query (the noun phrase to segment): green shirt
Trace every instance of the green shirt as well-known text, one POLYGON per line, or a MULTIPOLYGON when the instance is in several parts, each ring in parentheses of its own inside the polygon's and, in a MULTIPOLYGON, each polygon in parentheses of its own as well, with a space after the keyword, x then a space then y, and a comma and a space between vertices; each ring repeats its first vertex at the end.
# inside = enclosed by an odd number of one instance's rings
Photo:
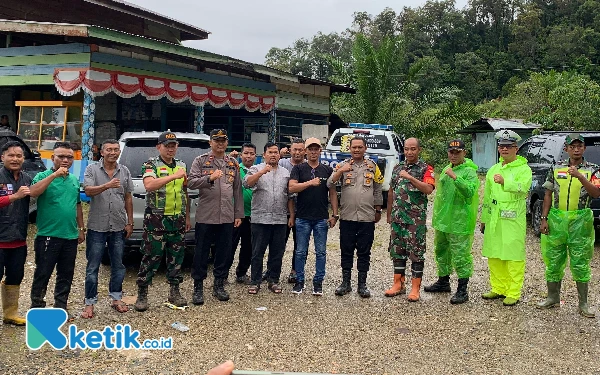
MULTIPOLYGON (((253 192, 252 188, 246 188, 242 187, 243 196, 244 200, 244 209, 245 217, 250 217, 251 215, 251 205, 253 192)), ((246 176, 248 169, 242 164, 240 164, 240 176, 242 181, 243 181, 245 176, 246 176)))
MULTIPOLYGON (((37 236, 50 237, 55 237, 68 240, 77 239, 79 235, 76 218, 77 216, 77 206, 80 202, 80 184, 78 179, 74 174, 70 174, 66 177, 59 177, 54 179, 47 188, 37 199, 37 236)), ((51 175, 54 171, 50 169, 36 175, 32 182, 33 185, 51 175)))

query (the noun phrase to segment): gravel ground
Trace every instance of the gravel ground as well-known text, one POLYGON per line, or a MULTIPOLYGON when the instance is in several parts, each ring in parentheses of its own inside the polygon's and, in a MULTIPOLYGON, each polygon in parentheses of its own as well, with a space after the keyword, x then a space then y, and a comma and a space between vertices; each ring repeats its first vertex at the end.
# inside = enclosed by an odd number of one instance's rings
MULTIPOLYGON (((30 351, 25 344, 25 329, 0 324, 0 374, 172 374, 189 373, 202 374, 218 363, 232 358, 238 369, 358 374, 396 374, 407 373, 446 374, 450 373, 531 374, 600 374, 600 339, 598 319, 587 319, 577 315, 577 293, 568 271, 564 282, 561 307, 546 311, 536 310, 535 305, 545 294, 544 268, 539 251, 539 239, 529 234, 527 238, 527 268, 522 300, 516 307, 503 307, 501 301, 484 301, 479 296, 488 289, 486 260, 480 256, 482 235, 476 234, 473 248, 475 272, 469 287, 471 301, 455 307, 449 304, 450 294, 434 295, 423 292, 420 303, 408 303, 405 296, 386 298, 382 293, 392 282, 392 266, 387 253, 389 226, 382 222, 377 225, 369 281, 373 297, 365 300, 357 296, 354 272, 353 293, 344 297, 334 296, 334 290, 341 279, 339 264, 339 228, 331 229, 328 240, 328 257, 324 296, 316 297, 307 293, 297 296, 290 293, 292 285, 285 285, 283 295, 275 295, 263 288, 257 296, 249 296, 245 286, 231 285, 227 288, 231 295, 230 302, 219 302, 208 293, 206 304, 200 307, 192 306, 187 311, 174 311, 162 306, 168 293, 164 272, 156 277, 150 291, 150 310, 144 313, 132 311, 122 315, 110 309, 107 286, 110 268, 102 266, 100 273, 100 300, 93 320, 75 319, 78 329, 103 329, 106 325, 129 324, 141 332, 141 338, 173 337, 175 349, 168 351, 103 350, 55 351, 46 346, 38 351, 30 351), (175 320, 190 326, 190 332, 181 333, 170 326, 175 320)), ((80 246, 70 304, 71 312, 77 312, 83 307, 85 262, 85 248, 80 246)), ((33 243, 30 247, 20 301, 22 314, 29 305, 29 292, 33 275, 33 243)), ((599 255, 595 252, 589 301, 594 308, 600 305, 598 274, 599 255)), ((431 228, 427 234, 428 248, 424 284, 428 284, 436 279, 432 250, 433 232, 431 228)), ((135 296, 136 266, 129 266, 123 288, 127 296, 135 296)), ((184 296, 191 300, 192 285, 188 268, 182 288, 184 296)), ((307 264, 307 286, 314 272, 314 250, 307 264)), ((290 269, 291 240, 284 258, 284 275, 290 269)), ((50 302, 54 283, 52 278, 48 295, 50 302)), ((211 279, 204 283, 207 289, 213 284, 211 279)), ((453 275, 453 290, 457 284, 453 275)))

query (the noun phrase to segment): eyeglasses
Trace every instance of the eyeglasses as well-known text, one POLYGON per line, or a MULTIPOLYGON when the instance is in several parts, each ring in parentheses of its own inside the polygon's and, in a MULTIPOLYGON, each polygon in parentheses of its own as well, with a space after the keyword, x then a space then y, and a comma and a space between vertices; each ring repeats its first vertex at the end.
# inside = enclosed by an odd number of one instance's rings
POLYGON ((515 145, 498 145, 498 148, 501 149, 506 149, 517 148, 517 146, 515 145))

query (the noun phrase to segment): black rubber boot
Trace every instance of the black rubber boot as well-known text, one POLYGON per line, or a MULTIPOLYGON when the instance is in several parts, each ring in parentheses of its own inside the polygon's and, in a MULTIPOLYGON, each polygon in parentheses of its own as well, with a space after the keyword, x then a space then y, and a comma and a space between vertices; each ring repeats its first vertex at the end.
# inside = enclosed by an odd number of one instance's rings
POLYGON ((451 289, 449 281, 450 277, 448 276, 443 276, 438 278, 438 279, 435 283, 428 286, 425 286, 424 290, 430 293, 434 293, 451 292, 451 289))
POLYGON ((194 288, 192 301, 194 305, 203 305, 204 303, 203 284, 203 280, 194 280, 194 288))
POLYGON ((546 309, 554 307, 560 306, 560 298, 561 282, 547 282, 547 287, 548 291, 547 298, 543 301, 537 304, 537 307, 541 309, 546 309))
POLYGON ((169 294, 168 301, 169 302, 174 305, 180 307, 187 306, 187 300, 181 295, 180 291, 179 284, 171 284, 170 286, 170 290, 169 294))
POLYGON ((595 318, 595 314, 590 310, 587 303, 588 295, 588 282, 576 282, 577 290, 578 290, 579 304, 578 308, 581 315, 585 317, 591 318, 595 318))
POLYGON ((462 279, 458 279, 458 287, 456 293, 451 297, 450 302, 452 304, 461 304, 467 302, 469 298, 468 296, 468 292, 467 288, 469 280, 469 278, 460 278, 462 279))
POLYGON ((339 287, 335 289, 335 294, 339 296, 343 296, 351 292, 352 291, 351 282, 351 276, 352 270, 350 269, 343 269, 342 272, 343 279, 342 282, 339 287))
POLYGON ((144 286, 138 286, 138 294, 136 302, 134 306, 134 310, 141 312, 146 311, 148 308, 148 286, 146 285, 144 286))
POLYGON ((368 288, 366 283, 367 277, 367 272, 360 272, 359 270, 358 277, 358 293, 360 297, 365 298, 370 298, 371 294, 369 289, 368 288))
POLYGON ((215 279, 214 281, 213 292, 213 296, 214 296, 220 301, 228 301, 230 297, 229 296, 229 295, 224 288, 224 279, 215 279))

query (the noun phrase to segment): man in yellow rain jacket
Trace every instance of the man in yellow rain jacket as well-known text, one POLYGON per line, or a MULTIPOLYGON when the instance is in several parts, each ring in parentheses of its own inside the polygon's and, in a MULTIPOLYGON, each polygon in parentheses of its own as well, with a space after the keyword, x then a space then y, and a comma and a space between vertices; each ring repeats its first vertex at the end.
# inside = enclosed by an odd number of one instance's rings
POLYGON ((591 271, 590 264, 594 250, 594 242, 595 238, 593 213, 589 207, 591 199, 600 197, 600 179, 599 166, 584 160, 583 155, 585 148, 584 137, 576 132, 566 137, 565 150, 569 154, 569 159, 557 163, 549 172, 543 187, 547 189, 544 199, 540 229, 542 236, 542 254, 546 267, 545 277, 547 281, 548 295, 546 300, 538 304, 538 308, 550 308, 560 304, 560 291, 568 254, 570 260, 570 269, 577 286, 579 301, 579 313, 585 317, 594 318, 595 314, 589 310, 587 303, 588 285, 591 278, 591 271))
POLYGON ((509 130, 500 130, 495 136, 498 141, 498 150, 500 154, 500 162, 491 167, 486 176, 483 208, 481 218, 481 230, 484 234, 484 240, 482 254, 488 258, 491 290, 481 296, 485 299, 493 299, 504 298, 503 305, 508 306, 515 305, 519 300, 524 279, 526 254, 525 249, 526 223, 526 198, 532 182, 532 172, 525 158, 517 155, 517 142, 522 138, 516 133, 509 130))

